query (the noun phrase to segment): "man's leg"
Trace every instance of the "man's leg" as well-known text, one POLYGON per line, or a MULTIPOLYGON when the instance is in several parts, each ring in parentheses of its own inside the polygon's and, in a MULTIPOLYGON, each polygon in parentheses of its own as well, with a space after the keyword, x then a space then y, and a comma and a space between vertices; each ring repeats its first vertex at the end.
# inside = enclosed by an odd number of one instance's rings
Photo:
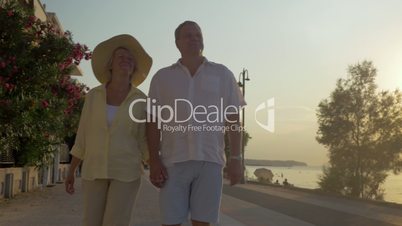
POLYGON ((186 162, 176 163, 172 166, 169 166, 166 168, 168 173, 168 178, 163 187, 161 188, 159 196, 161 218, 163 225, 175 226, 179 226, 188 219, 189 207, 189 202, 191 181, 193 180, 193 171, 191 161, 186 162))
POLYGON ((194 226, 207 226, 210 224, 219 222, 218 221, 223 181, 222 176, 222 166, 216 163, 208 162, 204 161, 200 161, 198 166, 196 178, 192 184, 190 202, 191 218, 194 226))

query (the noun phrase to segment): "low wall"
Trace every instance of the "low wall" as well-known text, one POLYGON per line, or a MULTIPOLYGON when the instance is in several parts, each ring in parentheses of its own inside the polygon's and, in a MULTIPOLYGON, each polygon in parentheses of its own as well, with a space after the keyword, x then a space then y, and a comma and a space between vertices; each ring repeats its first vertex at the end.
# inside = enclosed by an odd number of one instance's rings
MULTIPOLYGON (((36 189, 47 186, 51 186, 57 183, 63 183, 67 176, 70 164, 64 163, 69 160, 68 151, 67 145, 62 144, 54 154, 53 159, 48 166, 39 168, 31 167, 22 167, 18 168, 14 167, 4 168, 0 168, 0 199, 8 198, 12 198, 16 195, 22 192, 29 192, 36 189)), ((79 176, 79 172, 77 172, 77 176, 79 176)))
POLYGON ((58 171, 59 169, 58 176, 57 182, 64 182, 67 177, 70 164, 59 164, 58 171))
POLYGON ((12 198, 16 195, 22 192, 29 192, 42 187, 46 186, 50 186, 56 183, 62 183, 68 175, 69 164, 58 164, 57 169, 53 168, 53 165, 39 169, 34 167, 26 167, 20 168, 16 167, 8 168, 0 168, 0 199, 8 198, 12 198))
POLYGON ((5 169, 1 168, 0 169, 0 199, 3 199, 5 194, 5 169))

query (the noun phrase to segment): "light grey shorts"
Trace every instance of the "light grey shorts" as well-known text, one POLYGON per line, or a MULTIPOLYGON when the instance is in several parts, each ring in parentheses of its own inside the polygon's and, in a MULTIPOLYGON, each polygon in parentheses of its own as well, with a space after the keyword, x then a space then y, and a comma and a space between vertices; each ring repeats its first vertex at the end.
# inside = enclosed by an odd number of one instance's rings
POLYGON ((202 222, 217 223, 218 219, 222 189, 222 166, 216 163, 204 161, 187 161, 185 162, 176 163, 169 167, 167 167, 168 179, 163 187, 160 191, 160 206, 162 223, 167 225, 176 224, 180 224, 187 221, 189 214, 191 215, 191 219, 202 222))

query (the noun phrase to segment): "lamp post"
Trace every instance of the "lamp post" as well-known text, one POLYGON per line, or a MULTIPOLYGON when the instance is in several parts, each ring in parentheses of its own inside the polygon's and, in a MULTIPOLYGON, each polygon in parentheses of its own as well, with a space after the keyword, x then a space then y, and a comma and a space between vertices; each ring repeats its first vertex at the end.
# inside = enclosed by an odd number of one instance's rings
MULTIPOLYGON (((243 107, 242 112, 242 118, 241 122, 242 130, 242 137, 241 141, 242 147, 241 151, 242 153, 242 163, 241 165, 244 171, 241 179, 241 183, 244 184, 245 182, 245 171, 246 173, 245 166, 244 156, 245 150, 245 144, 244 140, 245 136, 245 110, 243 107)), ((239 78, 238 85, 242 88, 242 92, 244 99, 245 97, 245 83, 246 81, 250 81, 249 77, 248 70, 243 68, 243 71, 239 74, 239 78)))

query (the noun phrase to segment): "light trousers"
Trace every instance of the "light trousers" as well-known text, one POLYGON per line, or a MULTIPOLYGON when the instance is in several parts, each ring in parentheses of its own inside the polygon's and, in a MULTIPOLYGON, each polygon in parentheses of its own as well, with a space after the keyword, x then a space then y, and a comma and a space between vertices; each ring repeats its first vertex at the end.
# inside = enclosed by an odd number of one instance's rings
POLYGON ((126 182, 110 179, 98 179, 94 180, 82 180, 83 191, 84 211, 83 226, 128 226, 130 222, 134 205, 141 181, 141 178, 131 182, 126 182))

